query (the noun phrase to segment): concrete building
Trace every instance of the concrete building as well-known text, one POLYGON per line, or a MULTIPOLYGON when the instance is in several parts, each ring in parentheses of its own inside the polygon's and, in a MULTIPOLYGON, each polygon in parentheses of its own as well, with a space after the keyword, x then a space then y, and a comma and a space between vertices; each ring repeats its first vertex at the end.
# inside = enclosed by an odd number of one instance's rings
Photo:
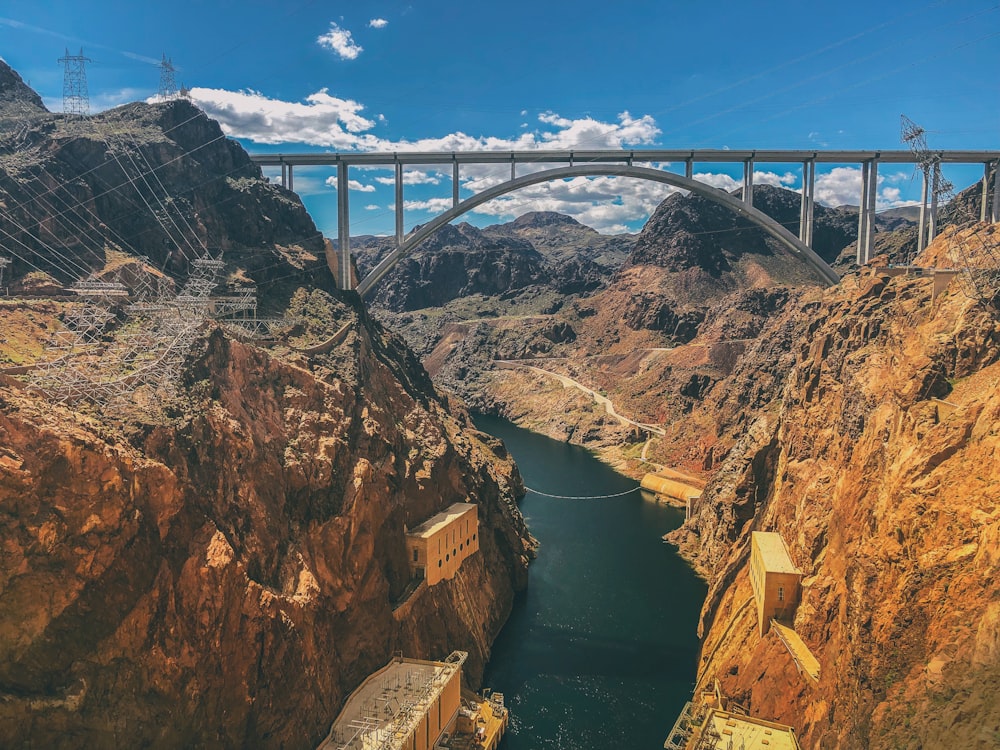
POLYGON ((493 693, 487 697, 480 697, 468 692, 464 696, 461 685, 462 667, 468 656, 466 652, 454 651, 443 661, 428 661, 397 656, 386 666, 369 676, 351 695, 318 750, 476 750, 495 750, 507 728, 509 716, 502 693, 493 693))
POLYGON ((455 503, 408 532, 406 544, 411 573, 415 579, 425 579, 429 586, 454 576, 463 561, 479 549, 478 528, 478 506, 471 503, 455 503))
POLYGON ((665 750, 802 750, 792 727, 751 716, 740 705, 727 701, 716 681, 714 686, 685 704, 664 745, 665 750))
POLYGON ((768 632, 771 619, 790 621, 794 617, 795 608, 799 600, 802 575, 792 561, 787 548, 780 534, 769 532, 753 532, 751 542, 750 575, 756 604, 759 630, 761 636, 768 632))
POLYGON ((449 727, 455 723, 461 706, 461 668, 468 654, 455 651, 443 663, 398 657, 366 679, 351 695, 319 750, 432 750, 449 727))

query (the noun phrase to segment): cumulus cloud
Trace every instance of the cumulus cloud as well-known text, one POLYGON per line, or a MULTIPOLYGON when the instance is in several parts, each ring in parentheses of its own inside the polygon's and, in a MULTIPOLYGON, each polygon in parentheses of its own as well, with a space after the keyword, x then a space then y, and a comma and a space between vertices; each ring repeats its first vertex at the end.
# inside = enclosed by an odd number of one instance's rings
POLYGON ((350 31, 342 28, 337 24, 331 21, 328 32, 316 38, 317 43, 321 46, 331 50, 342 59, 355 60, 364 49, 354 41, 350 31))
POLYGON ((325 88, 307 97, 304 102, 287 102, 269 98, 254 90, 236 91, 195 87, 189 91, 191 99, 212 118, 218 120, 227 135, 264 144, 274 144, 294 142, 348 150, 377 148, 378 140, 362 132, 374 127, 374 122, 360 115, 365 107, 358 102, 331 96, 325 88))
MULTIPOLYGON (((374 130, 381 115, 365 116, 362 103, 332 96, 325 88, 296 103, 271 99, 258 92, 195 88, 191 99, 221 124, 226 134, 263 144, 295 143, 347 151, 375 151, 398 152, 426 151, 576 149, 621 149, 655 144, 661 130, 650 115, 634 116, 626 111, 609 121, 589 117, 571 118, 552 111, 539 113, 534 130, 520 129, 512 135, 470 134, 460 131, 412 140, 392 140, 379 137, 374 130)), ((616 232, 645 220, 662 200, 677 190, 662 184, 616 177, 577 178, 531 186, 477 207, 476 214, 507 220, 530 210, 559 211, 603 232, 616 232)), ((404 203, 408 211, 437 213, 451 207, 450 175, 431 169, 406 169, 403 182, 418 193, 404 203), (448 184, 447 196, 426 195, 433 187, 448 184)), ((860 193, 860 169, 848 167, 839 167, 816 175, 817 200, 826 205, 857 204, 860 193)), ((461 186, 465 197, 510 179, 509 165, 461 165, 461 186)), ((879 208, 908 204, 892 184, 903 178, 888 172, 880 178, 879 208)), ((754 171, 755 184, 795 187, 800 182, 797 172, 754 171)), ((693 178, 728 192, 740 188, 742 180, 722 173, 700 171, 693 178)), ((372 167, 382 173, 365 183, 351 179, 351 191, 371 193, 394 184, 392 172, 372 167)), ((518 176, 555 166, 554 164, 518 164, 518 176)))
POLYGON ((726 191, 731 191, 736 189, 742 187, 742 181, 725 174, 719 173, 694 173, 692 179, 726 191))
MULTIPOLYGON (((348 186, 349 190, 367 193, 375 192, 376 188, 374 185, 362 183, 356 180, 350 179, 348 181, 348 186)), ((332 176, 325 179, 325 184, 335 190, 337 189, 338 179, 336 176, 332 176)))
MULTIPOLYGON (((829 172, 816 175, 816 200, 824 205, 833 206, 849 205, 856 206, 860 203, 862 179, 862 169, 854 167, 836 167, 829 172)), ((876 211, 906 206, 918 205, 918 201, 902 199, 900 188, 887 185, 905 180, 907 176, 901 173, 890 173, 878 176, 879 189, 876 195, 876 211)))
POLYGON ((369 28, 382 29, 388 25, 388 20, 381 18, 372 18, 368 23, 369 28))
MULTIPOLYGON (((439 185, 444 176, 440 173, 432 173, 416 170, 403 170, 402 181, 404 185, 439 185)), ((383 185, 395 185, 395 176, 391 177, 376 177, 375 181, 383 185)))
POLYGON ((857 206, 860 199, 862 180, 861 169, 850 167, 836 167, 827 173, 817 173, 815 180, 815 197, 818 202, 828 206, 853 205, 857 206))
POLYGON ((789 171, 782 175, 771 172, 764 172, 754 170, 754 184, 767 185, 778 187, 787 187, 793 185, 798 181, 798 177, 789 171))
MULTIPOLYGON (((424 200, 404 200, 404 210, 419 210, 434 213, 441 213, 453 207, 451 198, 432 198, 424 200)), ((395 209, 394 202, 389 208, 395 209)))

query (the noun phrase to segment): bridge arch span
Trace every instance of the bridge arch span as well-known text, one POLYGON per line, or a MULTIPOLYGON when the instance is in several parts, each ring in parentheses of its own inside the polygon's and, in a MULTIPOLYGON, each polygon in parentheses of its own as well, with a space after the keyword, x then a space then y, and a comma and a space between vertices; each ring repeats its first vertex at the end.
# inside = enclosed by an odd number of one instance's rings
POLYGON ((762 212, 724 191, 683 176, 654 168, 622 165, 589 164, 554 168, 519 177, 485 190, 461 202, 421 227, 407 238, 378 264, 358 285, 357 292, 363 297, 405 257, 441 227, 482 204, 496 198, 528 186, 560 179, 583 176, 608 176, 629 177, 657 182, 684 189, 731 209, 762 229, 781 243, 795 257, 813 268, 828 285, 837 284, 840 279, 836 272, 813 251, 779 223, 762 212))

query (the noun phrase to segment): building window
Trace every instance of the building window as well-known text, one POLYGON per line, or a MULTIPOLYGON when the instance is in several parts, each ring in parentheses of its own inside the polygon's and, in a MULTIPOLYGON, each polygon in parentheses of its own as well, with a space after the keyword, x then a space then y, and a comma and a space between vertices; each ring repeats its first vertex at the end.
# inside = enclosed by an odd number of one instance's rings
POLYGON ((778 590, 778 601, 780 602, 784 601, 784 587, 779 585, 778 590))

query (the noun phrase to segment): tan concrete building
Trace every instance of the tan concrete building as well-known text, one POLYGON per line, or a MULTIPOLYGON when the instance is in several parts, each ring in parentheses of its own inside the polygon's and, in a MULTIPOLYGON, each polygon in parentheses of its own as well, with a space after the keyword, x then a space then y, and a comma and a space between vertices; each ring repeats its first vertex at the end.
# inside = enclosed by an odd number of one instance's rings
POLYGON ((463 561, 479 549, 478 526, 478 506, 471 503, 455 503, 408 532, 406 544, 411 573, 416 578, 424 578, 429 586, 453 577, 463 561))
POLYGON ((664 745, 665 750, 782 750, 801 750, 792 727, 748 715, 745 709, 737 704, 729 702, 723 695, 716 679, 714 687, 702 692, 701 696, 685 704, 664 745))
POLYGON ((771 618, 790 621, 793 617, 800 595, 802 574, 792 561, 787 548, 780 534, 772 532, 753 532, 751 542, 750 576, 756 602, 759 631, 762 636, 769 631, 771 618))
POLYGON ((442 662, 397 657, 386 666, 371 675, 352 693, 343 709, 333 724, 327 737, 319 746, 319 750, 432 750, 446 731, 456 723, 461 705, 461 680, 462 666, 468 656, 465 652, 455 651, 442 662))

